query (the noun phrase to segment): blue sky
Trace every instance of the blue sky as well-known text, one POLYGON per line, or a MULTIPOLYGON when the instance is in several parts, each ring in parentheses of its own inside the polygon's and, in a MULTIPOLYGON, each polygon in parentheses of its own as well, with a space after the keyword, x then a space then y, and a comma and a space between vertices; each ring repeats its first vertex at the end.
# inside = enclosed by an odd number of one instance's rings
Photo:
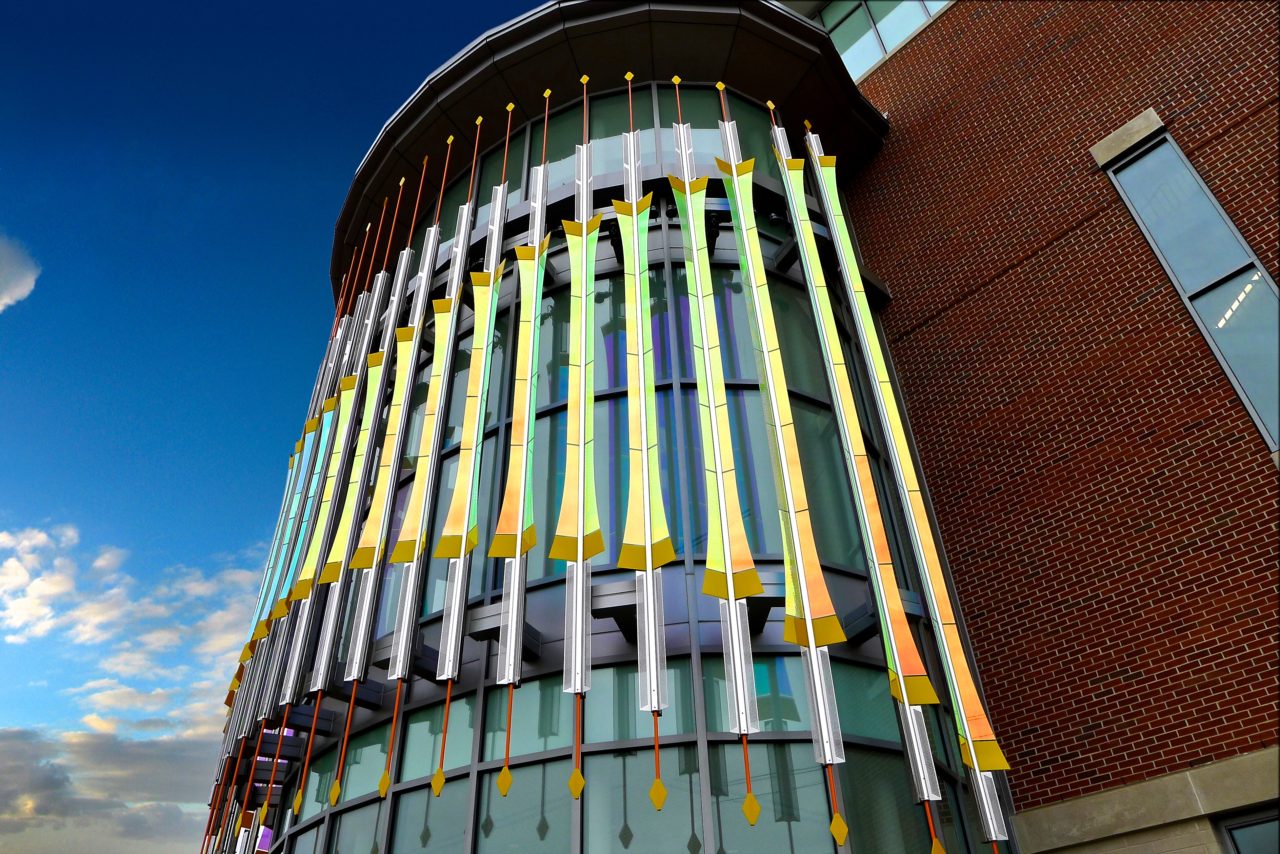
POLYGON ((131 854, 194 849, 197 802, 207 796, 225 683, 245 631, 292 444, 297 435, 333 312, 327 276, 333 224, 355 168, 383 122, 434 68, 482 32, 535 5, 531 2, 350 4, 84 4, 21 0, 7 4, 0 27, 0 673, 0 851, 128 850, 131 854))

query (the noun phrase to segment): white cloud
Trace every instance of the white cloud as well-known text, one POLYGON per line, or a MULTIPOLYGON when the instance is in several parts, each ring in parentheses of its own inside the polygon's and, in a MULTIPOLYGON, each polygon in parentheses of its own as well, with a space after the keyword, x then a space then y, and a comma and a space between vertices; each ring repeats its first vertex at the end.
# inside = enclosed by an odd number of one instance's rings
POLYGON ((75 590, 75 581, 68 572, 52 571, 30 580, 16 595, 7 595, 0 610, 0 626, 13 631, 5 636, 6 641, 13 643, 25 643, 29 638, 45 636, 57 623, 55 605, 75 590))
POLYGON ((0 312, 28 296, 32 291, 41 272, 41 268, 20 244, 0 233, 0 312))
POLYGON ((148 653, 140 650, 122 649, 99 661, 99 667, 103 670, 123 676, 147 679, 158 679, 162 674, 155 661, 148 653))
POLYGON ((125 685, 112 678, 90 680, 77 688, 69 689, 67 693, 78 695, 83 703, 97 710, 118 711, 158 711, 168 705, 178 694, 178 690, 157 688, 150 691, 144 691, 125 685))
POLYGON ((92 569, 105 573, 113 573, 121 568, 129 554, 128 550, 114 546, 105 546, 100 549, 98 554, 92 563, 92 569))
POLYGON ((120 719, 109 718, 105 718, 94 713, 90 713, 81 718, 81 722, 96 732, 105 733, 115 733, 119 727, 120 719))

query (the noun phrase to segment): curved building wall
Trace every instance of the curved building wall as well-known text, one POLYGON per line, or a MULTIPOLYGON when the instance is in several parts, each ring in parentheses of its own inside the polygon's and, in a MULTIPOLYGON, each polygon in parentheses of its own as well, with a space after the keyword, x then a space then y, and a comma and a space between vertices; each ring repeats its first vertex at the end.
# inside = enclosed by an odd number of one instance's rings
MULTIPOLYGON (((326 568, 246 647, 246 666, 228 699, 233 711, 209 823, 213 850, 304 852, 569 851, 924 851, 935 832, 949 851, 990 851, 954 721, 959 715, 927 615, 929 578, 912 555, 913 522, 895 485, 894 453, 914 454, 908 441, 887 441, 877 416, 877 390, 860 355, 852 306, 837 294, 832 328, 814 321, 810 262, 838 289, 837 245, 822 215, 812 174, 801 200, 814 220, 815 254, 804 258, 770 135, 770 115, 759 94, 727 93, 745 159, 754 157, 755 216, 812 522, 820 571, 847 640, 822 647, 829 655, 845 761, 825 768, 815 761, 809 667, 783 629, 793 578, 751 307, 729 198, 719 178, 721 100, 709 80, 681 86, 679 115, 692 126, 695 174, 709 176, 705 241, 726 395, 725 409, 746 541, 763 589, 747 602, 760 728, 744 744, 727 707, 721 608, 703 589, 710 537, 691 302, 680 216, 674 189, 676 98, 672 85, 638 80, 627 90, 592 92, 587 130, 592 140, 595 190, 587 213, 599 216, 593 327, 595 486, 604 551, 592 559, 591 688, 581 705, 580 746, 575 743, 576 697, 563 690, 567 563, 548 555, 565 486, 572 369, 570 260, 563 221, 575 219, 574 150, 583 133, 583 101, 557 101, 546 134, 548 248, 537 335, 531 504, 538 538, 527 555, 523 680, 514 694, 495 682, 505 560, 487 557, 504 492, 510 442, 519 417, 512 411, 523 308, 514 264, 498 283, 475 491, 479 538, 463 603, 467 612, 458 678, 447 685, 434 677, 449 587, 449 561, 424 552, 413 672, 401 685, 387 676, 408 562, 375 565, 377 601, 367 625, 357 617, 361 582, 335 583, 355 567, 326 568), (658 475, 675 557, 662 572, 669 706, 657 720, 638 709, 636 571, 618 568, 628 497, 627 269, 615 199, 623 195, 623 135, 632 122, 639 133, 639 191, 653 194, 646 233, 638 236, 648 261, 658 475), (819 333, 826 327, 845 354, 871 482, 884 510, 884 540, 894 559, 888 576, 905 604, 903 629, 918 647, 942 701, 919 707, 939 787, 928 813, 917 803, 886 662, 860 517, 867 510, 850 481, 819 333), (320 694, 304 689, 291 705, 252 676, 295 629, 305 651, 324 646, 319 617, 302 632, 299 603, 309 596, 316 613, 336 609, 336 663, 320 694), (368 637, 370 669, 358 683, 344 679, 348 657, 368 637), (741 808, 749 778, 761 811, 753 827, 741 808), (650 802, 656 758, 667 791, 660 812, 650 802), (578 756, 586 783, 580 799, 567 786, 578 756), (848 839, 831 828, 833 811, 849 826, 848 839)), ((458 259, 475 272, 485 263, 490 191, 507 163, 508 191, 503 258, 529 242, 529 169, 541 160, 541 117, 512 129, 509 147, 479 143, 475 177, 444 184, 438 256, 407 284, 397 313, 373 319, 369 349, 411 323, 417 289, 444 298, 458 259), (466 249, 453 246, 454 216, 470 195, 479 203, 466 249)), ((440 542, 458 471, 470 450, 465 421, 477 307, 466 297, 449 347, 434 347, 432 325, 414 355, 405 432, 386 543, 396 544, 405 525, 429 406, 434 353, 453 352, 441 402, 436 494, 428 497, 424 542, 440 542)), ((424 249, 440 172, 429 172, 417 229, 390 227, 384 248, 375 243, 364 279, 397 241, 424 249)), ((360 427, 378 438, 396 418, 389 401, 360 427)), ((455 174, 463 176, 472 139, 453 148, 455 174)), ((357 526, 376 498, 357 492, 365 501, 350 510, 357 526)), ((481 139, 500 140, 499 120, 483 124, 481 139)), ((358 288, 364 255, 349 258, 358 288)), ((375 204, 368 232, 381 234, 375 204)), ((304 654, 304 678, 318 660, 304 654)))

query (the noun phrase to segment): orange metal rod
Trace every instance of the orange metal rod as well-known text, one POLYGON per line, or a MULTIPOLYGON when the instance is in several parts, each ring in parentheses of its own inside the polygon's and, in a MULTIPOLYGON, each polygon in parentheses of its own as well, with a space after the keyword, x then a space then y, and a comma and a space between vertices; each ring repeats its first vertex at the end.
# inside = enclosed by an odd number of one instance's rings
MULTIPOLYGON (((286 703, 284 714, 281 722, 277 728, 277 745, 272 764, 272 769, 267 786, 264 801, 264 807, 269 807, 272 791, 276 777, 281 750, 283 743, 283 731, 287 722, 291 708, 291 704, 286 703)), ((265 808, 264 810, 264 820, 265 818, 265 808)))
POLYGON ((507 109, 508 120, 505 133, 503 158, 500 184, 505 183, 507 171, 509 150, 510 134, 512 122, 512 112, 515 104, 509 103, 507 109))
POLYGON ((679 124, 683 124, 682 111, 678 78, 673 78, 673 82, 675 89, 675 95, 677 110, 677 121, 679 124))
POLYGON ((355 283, 359 278, 363 264, 368 243, 368 238, 372 225, 371 220, 366 226, 365 232, 361 243, 360 256, 355 268, 355 274, 351 281, 351 285, 347 293, 347 299, 342 311, 344 315, 348 314, 353 306, 356 293, 355 283))
POLYGON ((299 788, 294 811, 296 815, 300 805, 300 799, 305 787, 318 719, 319 713, 324 695, 324 690, 318 690, 314 702, 313 720, 311 724, 303 766, 298 783, 299 788))
POLYGON ((449 725, 449 721, 451 702, 451 695, 453 680, 447 680, 446 687, 446 696, 444 706, 441 737, 441 744, 437 771, 442 771, 444 765, 449 725))
POLYGON ((626 77, 627 87, 629 122, 629 131, 634 133, 634 117, 632 93, 632 76, 629 71, 626 77))
POLYGON ((416 225, 423 186, 426 174, 429 156, 424 156, 422 163, 420 178, 415 197, 414 207, 406 240, 405 248, 407 249, 411 247, 413 237, 416 225))
POLYGON ((216 840, 221 836, 230 804, 233 796, 245 744, 248 739, 241 739, 235 763, 232 767, 232 774, 228 785, 224 791, 225 795, 224 803, 219 809, 219 818, 214 827, 213 842, 216 846, 216 840))
POLYGON ((386 753, 386 759, 384 767, 384 774, 390 774, 398 720, 404 683, 403 678, 397 681, 397 687, 395 700, 393 708, 393 715, 388 738, 386 753))
POLYGON ((543 135, 541 157, 541 164, 545 166, 546 160, 547 141, 548 135, 549 109, 549 102, 551 90, 547 89, 544 93, 544 112, 543 135))
POLYGON ((452 145, 454 136, 450 135, 447 140, 446 157, 439 190, 433 225, 438 225, 439 221, 447 178, 452 145))
POLYGON ((746 784, 746 790, 748 794, 752 794, 752 777, 750 767, 750 760, 747 737, 745 733, 741 737, 746 784))
POLYGON ((509 766, 509 762, 511 738, 514 697, 514 683, 508 683, 508 696, 506 720, 506 730, 504 750, 504 767, 509 766))
POLYGON ((652 714, 653 730, 654 761, 655 769, 655 779, 661 779, 661 767, 659 743, 659 713, 655 710, 652 714))
POLYGON ((340 790, 344 770, 350 730, 354 711, 356 694, 359 688, 360 680, 351 680, 347 716, 334 779, 336 785, 340 790))
POLYGON ((389 200, 389 196, 384 199, 370 259, 370 263, 366 271, 366 276, 364 290, 368 291, 373 276, 372 271, 374 265, 372 261, 376 254, 380 239, 385 218, 385 210, 389 200))
POLYGON ((256 742, 245 784, 245 789, 241 799, 242 812, 241 823, 242 828, 249 827, 252 821, 248 805, 250 796, 253 790, 253 780, 262 741, 266 727, 265 719, 259 727, 259 732, 256 742))
POLYGON ((478 158, 478 150, 480 139, 480 126, 484 117, 480 116, 476 118, 476 134, 473 149, 473 154, 468 186, 467 204, 471 202, 474 196, 476 166, 478 158))
POLYGON ((397 195, 397 201, 393 213, 393 220, 388 235, 388 242, 385 248, 384 257, 382 265, 382 269, 386 271, 392 244, 393 243, 395 230, 398 219, 398 213, 403 194, 403 189, 405 178, 402 177, 399 183, 397 195))

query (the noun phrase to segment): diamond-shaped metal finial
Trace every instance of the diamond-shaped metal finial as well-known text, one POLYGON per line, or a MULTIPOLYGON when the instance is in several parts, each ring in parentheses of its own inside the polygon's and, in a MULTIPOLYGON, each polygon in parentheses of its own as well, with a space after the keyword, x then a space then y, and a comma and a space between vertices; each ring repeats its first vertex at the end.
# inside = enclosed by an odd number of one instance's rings
POLYGON ((585 786, 585 780, 579 768, 575 768, 572 773, 568 781, 568 788, 572 796, 575 800, 580 798, 582 792, 585 786))
POLYGON ((380 797, 386 798, 391 782, 390 773, 384 770, 384 771, 379 781, 378 789, 380 797))
POLYGON ((545 98, 549 98, 552 90, 549 88, 545 90, 544 89, 543 97, 545 98))
POLYGON ((686 850, 691 854, 698 854, 702 849, 702 845, 696 834, 692 832, 686 845, 686 850))
POLYGON ((656 811, 661 811, 666 801, 668 794, 667 789, 660 778, 655 778, 649 790, 648 796, 656 811))
POLYGON ((624 850, 629 849, 630 845, 634 840, 634 832, 628 823, 624 823, 619 832, 618 837, 624 850))
POLYGON ((934 836, 930 854, 947 854, 939 838, 934 836))
POLYGON ((589 76, 584 74, 585 75, 582 75, 579 82, 585 85, 589 80, 589 76))
POLYGON ((631 71, 627 71, 624 77, 627 81, 631 81, 634 77, 634 75, 631 71))
POLYGON ((539 840, 545 840, 550 827, 545 815, 543 815, 535 828, 539 840))
POLYGON ((445 776, 442 768, 438 768, 431 779, 431 788, 435 797, 439 797, 445 783, 445 776))
POLYGON ((761 807, 757 799, 754 794, 749 792, 742 802, 742 811, 748 822, 751 826, 755 826, 761 813, 761 807))
POLYGON ((509 791, 513 781, 513 777, 508 766, 504 765, 497 777, 496 781, 496 785, 501 796, 505 798, 509 791))
POLYGON ((335 779, 328 793, 329 802, 330 806, 336 806, 340 797, 342 788, 339 780, 335 779))
POLYGON ((842 817, 839 813, 835 813, 830 826, 830 831, 837 845, 843 846, 848 836, 848 826, 842 817))
POLYGON ((419 836, 419 840, 423 849, 425 849, 428 845, 431 838, 431 832, 429 826, 425 826, 419 836))
POLYGON ((292 810, 295 816, 300 812, 303 798, 303 793, 301 789, 295 794, 292 806, 292 810))
POLYGON ((485 837, 488 838, 491 834, 495 826, 494 822, 491 815, 486 815, 485 819, 481 823, 480 828, 485 837))
POLYGON ((725 84, 719 81, 715 84, 715 88, 719 91, 723 91, 725 88, 725 84))
POLYGON ((680 77, 677 75, 671 78, 672 83, 678 86, 682 82, 680 77))
POLYGON ((776 108, 776 105, 771 100, 767 100, 766 105, 769 110, 772 110, 776 108))
POLYGON ((268 804, 264 803, 259 812, 259 823, 265 825, 267 816, 268 804))

